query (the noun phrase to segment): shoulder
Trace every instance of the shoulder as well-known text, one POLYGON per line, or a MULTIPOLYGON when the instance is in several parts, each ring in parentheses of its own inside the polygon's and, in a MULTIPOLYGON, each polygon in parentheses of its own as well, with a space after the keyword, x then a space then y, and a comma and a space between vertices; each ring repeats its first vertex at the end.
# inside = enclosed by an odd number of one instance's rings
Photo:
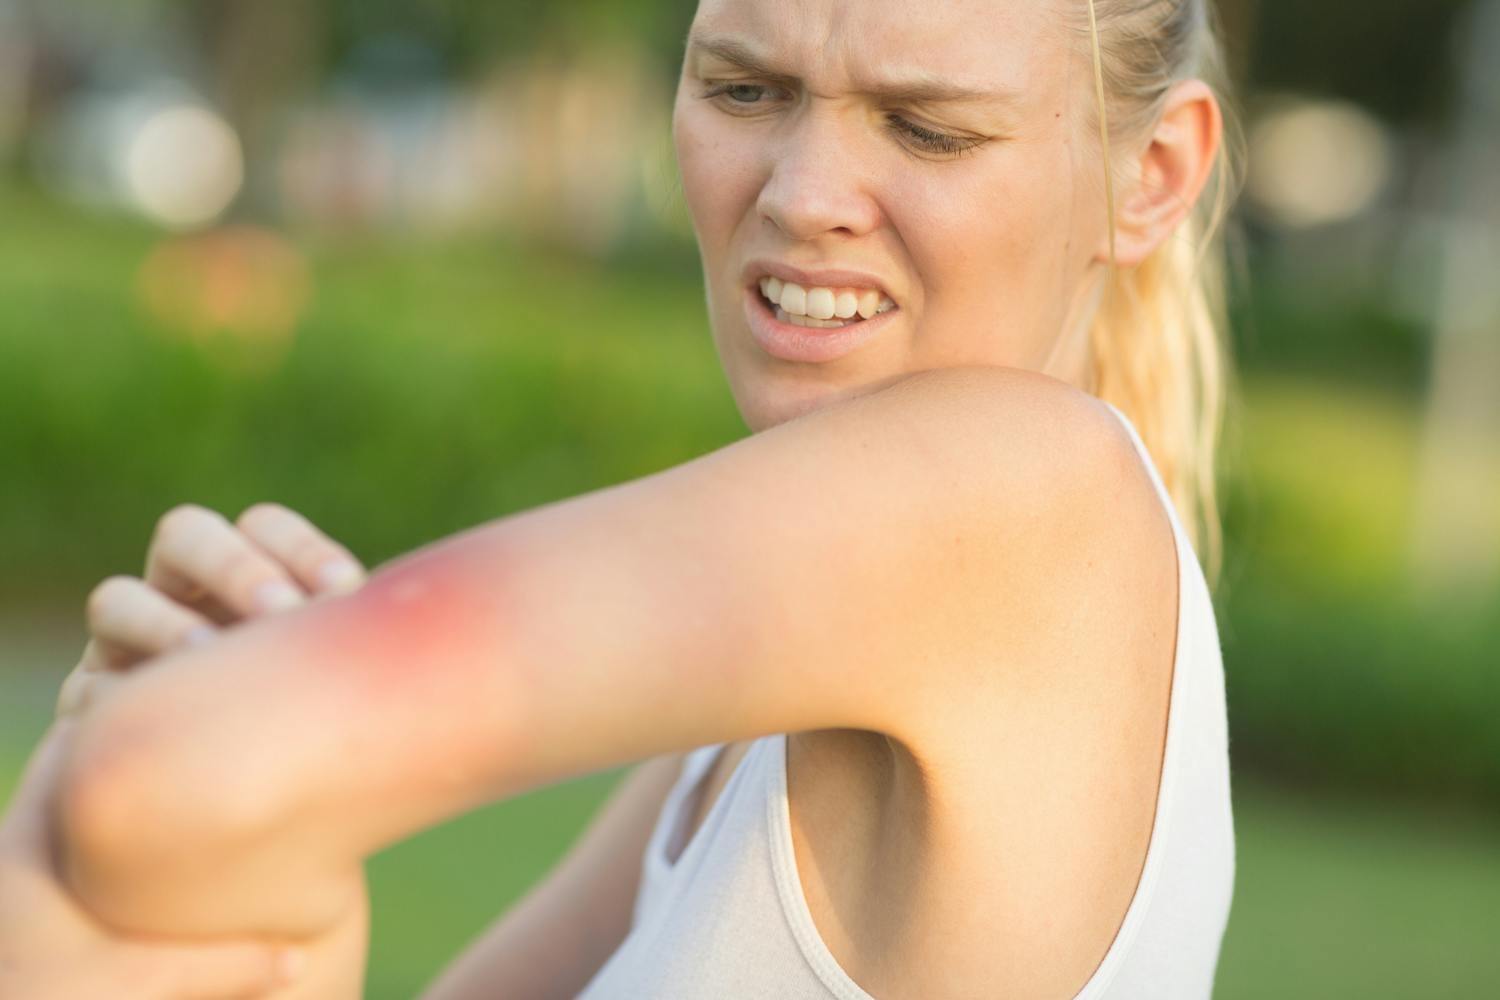
POLYGON ((1094 543, 1127 542, 1136 536, 1124 533, 1133 515, 1155 523, 1154 543, 1171 542, 1170 523, 1144 456, 1120 415, 1101 399, 1049 376, 1024 370, 989 367, 964 367, 924 373, 906 380, 894 394, 897 410, 903 401, 928 420, 925 430, 954 442, 948 459, 980 477, 988 477, 987 485, 1012 488, 1005 510, 1015 513, 1014 501, 1033 499, 1044 526, 1071 535, 1087 532, 1094 543))
MULTIPOLYGON (((907 653, 923 648, 944 670, 896 671, 898 697, 891 707, 905 731, 883 730, 899 738, 918 737, 919 703, 931 709, 928 723, 947 730, 956 699, 968 711, 982 711, 990 692, 1013 705, 1016 686, 1032 691, 1068 689, 1080 670, 1120 663, 1110 652, 1148 632, 1169 645, 1176 571, 1175 533, 1144 456, 1120 416, 1099 398, 1049 376, 1020 369, 973 366, 924 371, 807 419, 798 442, 818 457, 825 494, 839 497, 841 516, 862 529, 848 533, 834 565, 852 569, 873 552, 890 556, 867 565, 905 574, 912 585, 905 593, 907 653)), ((850 600, 865 587, 885 591, 884 573, 846 574, 841 584, 850 600)), ((1142 647, 1140 657, 1159 663, 1163 656, 1142 647)))
POLYGON ((964 571, 943 577, 935 594, 939 616, 969 640, 964 649, 954 649, 946 684, 926 684, 939 725, 947 727, 950 711, 983 711, 977 690, 996 690, 1013 706, 1016 690, 1054 694, 1073 689, 1082 672, 1113 671, 1112 684, 1128 673, 1155 679, 1172 662, 1178 569, 1175 528, 1145 455, 1121 417, 1101 399, 1048 376, 1002 367, 963 367, 920 373, 886 390, 875 423, 908 437, 906 461, 919 460, 932 475, 913 477, 910 487, 933 514, 928 542, 962 548, 964 571), (1128 660, 1158 668, 1131 671, 1128 660))
MULTIPOLYGON (((1126 427, 1105 402, 1067 383, 1033 371, 1000 367, 970 366, 929 370, 912 375, 862 400, 869 418, 869 431, 907 450, 908 459, 931 462, 931 471, 983 489, 1006 488, 1006 504, 986 503, 985 509, 1015 511, 1014 504, 1033 499, 1038 517, 1058 521, 1095 511, 1114 510, 1121 501, 1137 501, 1148 507, 1157 499, 1152 481, 1126 427)), ((923 488, 921 480, 911 479, 913 489, 923 488)))
POLYGON ((905 482, 926 501, 980 537, 991 534, 1006 541, 997 553, 1009 561, 996 583, 1015 574, 1018 559, 1034 557, 1038 587, 1050 579, 1065 587, 1073 573, 1086 572, 1094 580, 1113 571, 1128 575, 1150 561, 1162 565, 1176 552, 1173 528, 1146 457, 1122 417, 1101 399, 1049 376, 1018 369, 978 366, 935 370, 912 376, 872 397, 872 433, 894 440, 908 466, 921 466, 932 475, 908 477, 905 482))

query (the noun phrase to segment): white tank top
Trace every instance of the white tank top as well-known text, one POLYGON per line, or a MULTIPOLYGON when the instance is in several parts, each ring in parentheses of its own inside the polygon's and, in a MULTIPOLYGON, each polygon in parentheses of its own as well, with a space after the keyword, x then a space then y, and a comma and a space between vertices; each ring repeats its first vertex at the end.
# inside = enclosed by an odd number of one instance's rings
MULTIPOLYGON (((785 733, 753 740, 690 842, 673 863, 669 859, 689 824, 700 784, 724 743, 690 750, 678 780, 667 797, 645 852, 631 931, 579 996, 580 1000, 747 998, 786 1000, 874 1000, 837 962, 815 928, 797 873, 789 820, 785 733)), ((1234 863, 1224 682, 1216 622, 1207 584, 1174 507, 1137 431, 1120 410, 1110 406, 1126 426, 1169 513, 1177 543, 1180 592, 1176 650, 1164 754, 1154 824, 1142 873, 1115 940, 1075 1000, 1172 1000, 1209 997, 1232 894, 1234 863)))

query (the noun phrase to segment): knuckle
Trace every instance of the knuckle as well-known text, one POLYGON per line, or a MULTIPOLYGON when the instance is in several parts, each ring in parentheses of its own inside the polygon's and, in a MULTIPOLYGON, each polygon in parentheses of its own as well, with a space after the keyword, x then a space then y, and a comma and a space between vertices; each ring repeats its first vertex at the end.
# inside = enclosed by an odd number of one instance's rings
POLYGON ((181 503, 171 508, 160 517, 157 523, 155 538, 160 539, 168 535, 174 535, 191 530, 218 517, 216 513, 201 505, 194 503, 181 503))
POLYGON ((274 501, 263 501, 253 504, 244 510, 236 520, 236 526, 243 530, 247 531, 284 518, 292 512, 287 507, 274 501))
POLYGON ((136 578, 124 575, 113 575, 104 579, 91 590, 86 601, 87 614, 91 621, 101 620, 108 614, 112 607, 125 597, 134 587, 137 582, 136 578))
POLYGON ((305 572, 314 573, 327 562, 344 555, 338 547, 318 538, 308 538, 300 541, 292 550, 290 554, 292 565, 305 572))
POLYGON ((225 555, 216 568, 216 575, 224 588, 235 594, 250 594, 258 584, 273 577, 261 559, 249 551, 237 548, 225 555))

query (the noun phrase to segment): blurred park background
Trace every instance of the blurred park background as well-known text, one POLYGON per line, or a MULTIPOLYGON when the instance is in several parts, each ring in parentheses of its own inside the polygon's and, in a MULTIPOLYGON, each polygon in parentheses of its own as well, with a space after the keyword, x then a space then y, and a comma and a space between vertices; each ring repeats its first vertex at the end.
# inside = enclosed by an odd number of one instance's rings
MULTIPOLYGON (((83 643, 82 601, 104 575, 139 572, 155 518, 182 500, 234 514, 272 498, 304 512, 372 565, 484 520, 674 465, 744 435, 708 338, 697 262, 672 166, 668 113, 691 0, 0 0, 0 797, 7 793, 83 643)), ((1500 938, 1500 3, 1495 0, 1223 0, 1252 164, 1237 216, 1233 339, 1240 373, 1223 468, 1228 559, 1217 598, 1229 687, 1240 869, 1217 995, 1225 998, 1494 996, 1500 938)), ((371 863, 375 918, 368 996, 405 999, 555 860, 617 777, 609 772, 502 804, 392 850, 371 863)))

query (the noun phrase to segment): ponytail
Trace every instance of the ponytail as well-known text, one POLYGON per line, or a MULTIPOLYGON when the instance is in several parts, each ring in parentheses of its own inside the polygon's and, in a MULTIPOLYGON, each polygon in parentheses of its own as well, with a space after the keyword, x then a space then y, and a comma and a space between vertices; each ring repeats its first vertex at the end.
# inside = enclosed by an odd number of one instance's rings
MULTIPOLYGON (((1104 295, 1089 332, 1091 392, 1127 413, 1149 451, 1212 584, 1218 580, 1222 564, 1222 534, 1216 480, 1216 464, 1230 374, 1225 295, 1226 261, 1221 230, 1236 183, 1240 144, 1227 141, 1216 162, 1214 180, 1190 218, 1143 262, 1127 270, 1114 267, 1114 170, 1109 157, 1111 141, 1150 127, 1171 84, 1190 77, 1206 78, 1222 98, 1226 94, 1221 45, 1205 0, 1087 0, 1110 219, 1111 268, 1104 295), (1111 137, 1110 121, 1121 123, 1111 137)), ((1225 108, 1226 136, 1239 138, 1225 108)))

